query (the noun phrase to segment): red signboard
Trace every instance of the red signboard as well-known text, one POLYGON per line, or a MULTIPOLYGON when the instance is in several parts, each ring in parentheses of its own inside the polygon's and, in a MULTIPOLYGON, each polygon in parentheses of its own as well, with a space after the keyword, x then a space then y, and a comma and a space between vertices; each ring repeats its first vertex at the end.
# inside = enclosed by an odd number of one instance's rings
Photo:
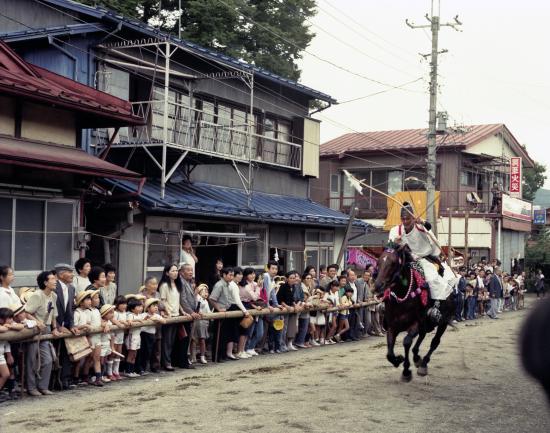
POLYGON ((517 198, 521 198, 522 186, 522 157, 512 157, 510 160, 510 185, 509 190, 510 196, 517 198))

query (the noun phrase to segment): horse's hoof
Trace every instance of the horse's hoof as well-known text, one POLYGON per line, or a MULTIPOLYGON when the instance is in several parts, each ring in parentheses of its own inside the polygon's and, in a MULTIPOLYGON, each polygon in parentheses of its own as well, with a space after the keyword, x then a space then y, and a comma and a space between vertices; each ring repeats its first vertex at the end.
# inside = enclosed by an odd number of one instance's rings
POLYGON ((413 375, 412 377, 412 372, 409 371, 407 376, 404 371, 403 374, 401 376, 401 381, 406 383, 411 382, 413 375))
POLYGON ((428 374, 428 369, 429 368, 420 366, 417 370, 417 374, 420 376, 427 376, 428 374))
POLYGON ((422 359, 420 358, 422 357, 418 357, 418 359, 413 359, 414 364, 416 368, 419 368, 421 364, 422 359))
POLYGON ((404 357, 400 355, 396 356, 391 360, 390 361, 393 365, 396 369, 397 368, 404 362, 404 357))

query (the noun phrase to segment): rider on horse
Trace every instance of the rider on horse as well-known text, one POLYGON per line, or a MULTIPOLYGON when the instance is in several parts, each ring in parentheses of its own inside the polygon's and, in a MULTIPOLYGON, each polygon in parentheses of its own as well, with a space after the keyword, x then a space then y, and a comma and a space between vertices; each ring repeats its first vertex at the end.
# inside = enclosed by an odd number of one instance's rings
POLYGON ((453 281, 448 278, 444 278, 443 273, 444 269, 442 264, 439 259, 441 251, 435 240, 435 236, 431 230, 431 224, 413 216, 414 212, 410 203, 404 201, 401 211, 401 224, 393 227, 389 233, 389 241, 400 244, 407 244, 411 251, 413 258, 422 269, 425 280, 429 287, 431 298, 435 304, 429 309, 428 314, 431 319, 437 324, 441 318, 440 305, 440 301, 444 301, 451 294, 453 281))

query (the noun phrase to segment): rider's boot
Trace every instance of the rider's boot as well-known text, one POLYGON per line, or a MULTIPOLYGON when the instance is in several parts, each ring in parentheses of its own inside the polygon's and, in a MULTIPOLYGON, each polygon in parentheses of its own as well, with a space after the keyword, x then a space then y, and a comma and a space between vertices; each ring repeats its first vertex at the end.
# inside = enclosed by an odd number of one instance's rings
POLYGON ((433 323, 437 325, 441 321, 442 315, 440 309, 440 302, 439 300, 435 300, 434 305, 429 309, 427 313, 429 318, 431 319, 433 323))

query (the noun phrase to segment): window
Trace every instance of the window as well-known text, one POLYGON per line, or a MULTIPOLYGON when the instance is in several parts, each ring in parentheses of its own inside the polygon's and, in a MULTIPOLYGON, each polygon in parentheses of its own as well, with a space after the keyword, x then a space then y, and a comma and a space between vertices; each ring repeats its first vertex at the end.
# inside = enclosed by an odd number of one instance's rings
POLYGON ((319 266, 323 264, 325 265, 333 263, 334 259, 334 242, 335 238, 334 231, 323 230, 319 231, 311 230, 306 230, 305 264, 314 266, 318 271, 319 266))
POLYGON ((10 264, 17 271, 36 271, 44 269, 51 269, 56 263, 65 262, 71 263, 73 259, 73 231, 75 216, 76 202, 65 200, 28 199, 20 198, 0 198, 0 249, 0 263, 10 264))
POLYGON ((460 179, 461 185, 465 186, 469 186, 473 187, 476 186, 476 181, 477 179, 475 173, 466 170, 462 170, 460 174, 460 179))
POLYGON ((330 180, 331 180, 330 185, 330 189, 331 193, 339 193, 340 191, 339 184, 340 186, 340 175, 338 174, 332 174, 330 180))
POLYGON ((267 261, 266 253, 267 251, 266 243, 267 229, 260 227, 251 227, 243 226, 242 231, 248 235, 254 236, 258 236, 258 240, 254 241, 248 240, 241 243, 241 258, 240 262, 243 267, 262 267, 267 261))
POLYGON ((149 268, 162 268, 167 265, 180 262, 180 240, 179 233, 161 233, 157 231, 151 231, 148 235, 148 243, 147 266, 149 268))

